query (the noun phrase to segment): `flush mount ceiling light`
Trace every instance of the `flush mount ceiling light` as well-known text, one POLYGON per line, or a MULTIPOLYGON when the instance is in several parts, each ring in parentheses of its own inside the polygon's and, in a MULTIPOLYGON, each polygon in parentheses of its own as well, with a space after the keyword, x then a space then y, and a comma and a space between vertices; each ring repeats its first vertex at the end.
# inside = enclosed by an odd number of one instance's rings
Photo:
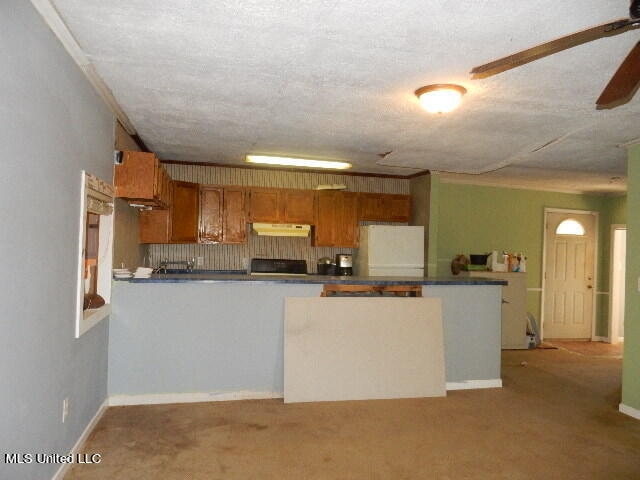
POLYGON ((261 164, 275 165, 295 167, 319 168, 326 169, 348 169, 352 167, 350 163, 338 161, 332 161, 309 159, 270 156, 256 155, 246 155, 246 162, 250 163, 261 164))
POLYGON ((468 91, 464 87, 453 84, 434 84, 419 88, 415 93, 419 100, 422 107, 430 113, 445 113, 454 110, 460 104, 462 96, 468 91))

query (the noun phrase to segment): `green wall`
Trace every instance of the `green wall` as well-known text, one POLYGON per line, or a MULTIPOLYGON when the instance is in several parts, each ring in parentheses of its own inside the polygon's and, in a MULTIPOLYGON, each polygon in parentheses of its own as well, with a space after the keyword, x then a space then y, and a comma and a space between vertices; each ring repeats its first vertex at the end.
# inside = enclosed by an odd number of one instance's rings
MULTIPOLYGON (((633 408, 640 414, 640 296, 637 290, 638 280, 640 276, 640 253, 638 249, 628 247, 626 258, 626 290, 625 313, 625 340, 623 366, 622 402, 625 406, 633 408)), ((630 148, 628 163, 628 181, 627 206, 630 213, 640 206, 640 144, 630 148)), ((627 246, 637 245, 640 240, 640 215, 628 215, 627 224, 627 246)))
MULTIPOLYGON (((540 289, 542 285, 543 218, 545 208, 560 208, 595 211, 599 212, 598 250, 598 280, 595 291, 608 293, 610 227, 611 223, 624 223, 626 199, 619 197, 571 194, 529 190, 445 183, 435 173, 432 177, 431 223, 436 222, 437 239, 429 240, 429 263, 437 262, 437 267, 429 270, 429 276, 450 275, 450 261, 456 254, 484 253, 495 250, 499 251, 522 252, 527 256, 528 288, 540 289)), ((596 335, 606 336, 608 321, 608 295, 596 295, 596 335)), ((528 309, 539 321, 541 292, 528 292, 528 309)))

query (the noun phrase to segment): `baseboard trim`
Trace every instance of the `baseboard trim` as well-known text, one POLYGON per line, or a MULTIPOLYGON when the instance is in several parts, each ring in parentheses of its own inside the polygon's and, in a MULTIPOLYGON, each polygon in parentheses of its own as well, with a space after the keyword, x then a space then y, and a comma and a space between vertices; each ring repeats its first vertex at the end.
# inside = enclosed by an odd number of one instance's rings
POLYGON ((626 405, 620 402, 619 407, 619 411, 622 413, 632 417, 638 420, 640 420, 640 410, 626 405))
POLYGON ((610 338, 607 336, 592 336, 592 341, 594 341, 610 343, 610 338))
POLYGON ((283 398, 283 392, 240 391, 235 392, 226 392, 222 393, 214 392, 176 393, 129 395, 113 395, 109 397, 108 402, 109 406, 144 405, 182 403, 191 403, 221 401, 244 400, 266 399, 283 398))
MULTIPOLYGON (((75 457, 75 456, 80 450, 95 427, 102 417, 108 407, 108 400, 105 400, 98 409, 95 415, 89 422, 80 436, 72 448, 70 454, 75 457)), ((62 480, 73 463, 66 463, 61 465, 52 478, 52 480, 62 480)))
POLYGON ((496 388, 502 388, 502 381, 499 377, 498 379, 478 380, 469 380, 458 382, 446 382, 446 390, 460 390, 473 389, 496 388))

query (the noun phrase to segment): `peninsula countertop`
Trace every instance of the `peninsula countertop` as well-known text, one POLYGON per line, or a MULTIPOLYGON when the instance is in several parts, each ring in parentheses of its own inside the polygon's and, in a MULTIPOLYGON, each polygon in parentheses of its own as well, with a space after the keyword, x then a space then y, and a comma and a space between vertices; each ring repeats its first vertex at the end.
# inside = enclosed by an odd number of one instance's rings
POLYGON ((506 285, 507 281, 493 278, 469 277, 395 277, 335 276, 308 274, 310 275, 252 275, 242 272, 195 271, 188 273, 170 273, 154 274, 147 278, 114 279, 117 281, 135 283, 214 283, 233 282, 283 284, 339 284, 362 285, 455 285, 466 286, 489 285, 506 285))

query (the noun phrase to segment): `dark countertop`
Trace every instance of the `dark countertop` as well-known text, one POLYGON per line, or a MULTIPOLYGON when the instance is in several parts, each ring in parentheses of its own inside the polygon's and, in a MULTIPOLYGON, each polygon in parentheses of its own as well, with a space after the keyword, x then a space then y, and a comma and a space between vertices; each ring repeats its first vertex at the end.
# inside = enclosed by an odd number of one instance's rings
POLYGON ((248 275, 244 273, 220 273, 208 271, 206 272, 155 274, 147 278, 113 279, 118 282, 141 283, 210 283, 233 282, 256 283, 289 284, 341 284, 364 285, 458 285, 465 286, 488 285, 507 285, 507 281, 497 279, 474 277, 371 277, 349 276, 301 275, 248 275))

